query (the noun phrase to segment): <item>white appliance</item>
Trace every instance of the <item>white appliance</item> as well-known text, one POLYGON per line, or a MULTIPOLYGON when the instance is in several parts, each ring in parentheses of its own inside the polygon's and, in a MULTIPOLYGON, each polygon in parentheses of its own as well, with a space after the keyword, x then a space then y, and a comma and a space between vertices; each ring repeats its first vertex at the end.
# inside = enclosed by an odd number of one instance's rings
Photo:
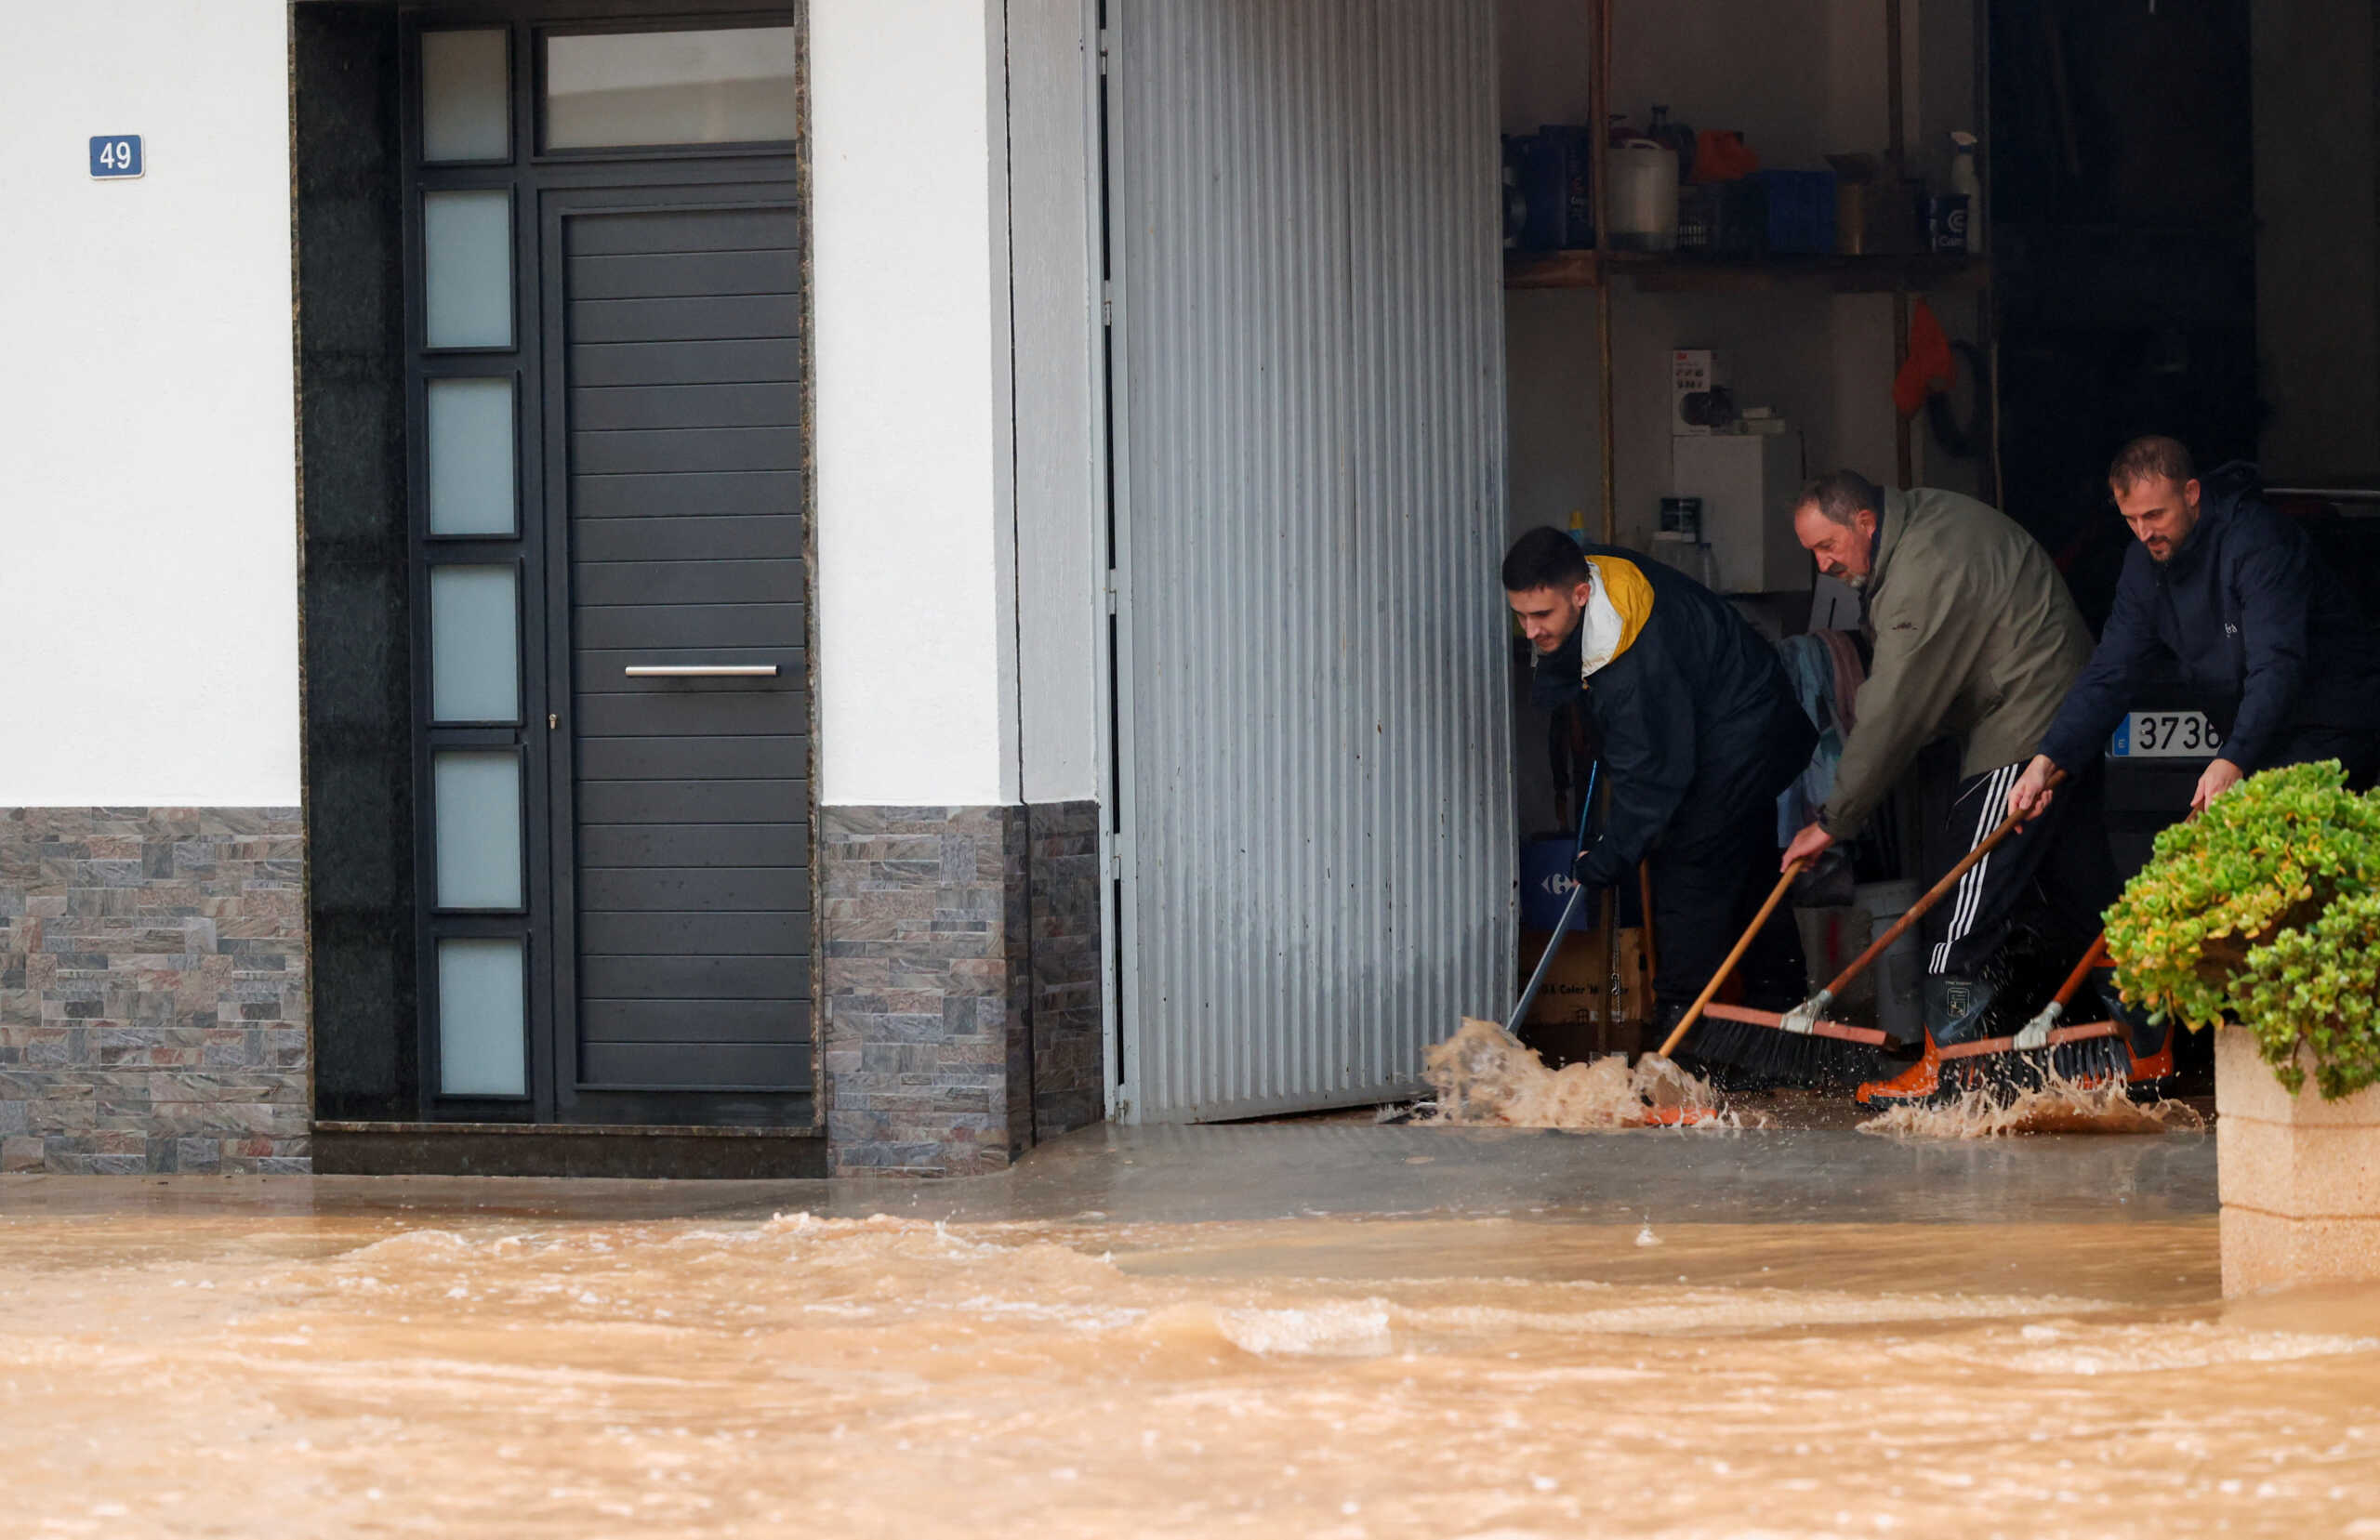
POLYGON ((1672 492, 1702 499, 1701 537, 1709 545, 1719 592, 1755 593, 1807 590, 1812 572, 1809 556, 1793 537, 1792 509, 1804 480, 1803 441, 1797 432, 1767 434, 1726 434, 1672 438, 1672 492))

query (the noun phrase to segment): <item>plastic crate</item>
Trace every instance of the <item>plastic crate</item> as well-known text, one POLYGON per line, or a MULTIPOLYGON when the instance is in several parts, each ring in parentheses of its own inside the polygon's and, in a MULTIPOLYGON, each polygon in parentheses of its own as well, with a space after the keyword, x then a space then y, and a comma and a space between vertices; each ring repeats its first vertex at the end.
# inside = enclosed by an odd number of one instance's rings
POLYGON ((1765 191, 1768 252, 1778 255, 1830 254, 1835 250, 1836 220, 1835 174, 1831 171, 1768 170, 1753 174, 1765 191))

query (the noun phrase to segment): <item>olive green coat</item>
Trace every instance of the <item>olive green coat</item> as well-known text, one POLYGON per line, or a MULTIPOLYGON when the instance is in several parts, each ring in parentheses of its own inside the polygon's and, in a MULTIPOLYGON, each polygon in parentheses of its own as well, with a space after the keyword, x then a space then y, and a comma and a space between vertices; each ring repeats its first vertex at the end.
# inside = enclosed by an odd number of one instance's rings
POLYGON ((1857 697, 1856 717, 1821 823, 1838 839, 1856 836, 1926 742, 1947 733, 1962 741, 1964 779, 2030 757, 2091 653, 2093 641, 2061 575, 2038 540, 2000 511, 1959 494, 1924 488, 1884 492, 1880 539, 1867 588, 1865 627, 1874 646, 1871 668, 1857 697))

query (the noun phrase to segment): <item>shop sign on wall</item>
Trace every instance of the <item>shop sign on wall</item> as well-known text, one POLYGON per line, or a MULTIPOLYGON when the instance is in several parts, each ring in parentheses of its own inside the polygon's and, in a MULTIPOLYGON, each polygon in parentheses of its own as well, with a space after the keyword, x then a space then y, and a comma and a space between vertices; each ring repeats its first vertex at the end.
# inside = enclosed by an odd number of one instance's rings
POLYGON ((145 165, 141 135, 109 135, 93 137, 89 140, 89 174, 94 178, 104 179, 138 178, 143 175, 145 165))

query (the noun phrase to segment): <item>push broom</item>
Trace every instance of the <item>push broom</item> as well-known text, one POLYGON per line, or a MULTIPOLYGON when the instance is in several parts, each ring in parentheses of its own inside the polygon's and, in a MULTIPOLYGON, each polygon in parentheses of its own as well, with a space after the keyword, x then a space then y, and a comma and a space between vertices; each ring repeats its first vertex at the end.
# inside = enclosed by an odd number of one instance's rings
POLYGON ((2104 930, 2092 943, 2049 1003, 2014 1036, 1979 1040, 1937 1050, 1944 1068, 1944 1089, 1956 1094, 1948 1083, 1957 1079, 1963 1088, 1979 1075, 2011 1086, 2037 1086, 2052 1078, 2091 1086, 2118 1079, 2131 1085, 2144 1085, 2174 1074, 2172 1032, 2159 1050, 2143 1059, 2137 1052, 2123 1023, 2111 1020, 2069 1025, 2064 1022, 2066 1011, 2092 970, 2108 958, 2104 930), (1953 1066, 1961 1066, 1964 1073, 1950 1073, 1953 1066))
POLYGON ((2123 1023, 2113 1020, 2065 1025, 2065 1013, 2093 968, 2109 959, 2104 929, 2095 939, 2053 997, 2016 1034, 1958 1045, 1937 1051, 1946 1071, 1956 1065, 1962 1073, 1946 1074, 1937 1095, 1955 1095, 1982 1078, 2010 1086, 2038 1086, 2051 1077, 2089 1086, 2120 1077, 2128 1084, 2145 1084, 2173 1075, 2173 1033, 2169 1029, 2159 1050, 2144 1058, 2138 1054, 2123 1023), (2047 1054, 2046 1065, 2035 1056, 2047 1054))
POLYGON ((1847 1083, 1868 1076, 1880 1069, 1884 1032, 1814 1018, 1807 1032, 1788 1034, 1778 1032, 1778 1014, 1712 1003, 1714 996, 1781 902, 1805 863, 1798 861, 1790 864, 1730 952, 1658 1051, 1662 1058, 1673 1058, 1688 1034, 1699 1027, 1691 1051, 1701 1060, 1725 1062, 1802 1084, 1847 1083))
MULTIPOLYGON (((1882 1072, 1884 1033, 1826 1020, 1823 1014, 1845 988, 1955 888, 1960 880, 2025 821, 2013 811, 1963 857, 1936 884, 1828 984, 1794 1009, 1780 1015, 1740 1007, 1721 1007, 1712 1013, 1756 1029, 1737 1044, 1731 1061, 1752 1070, 1784 1075, 1805 1075, 1831 1071, 1835 1081, 1865 1079, 1868 1072, 1882 1072), (1856 1069, 1854 1060, 1865 1057, 1866 1071, 1856 1069), (1818 1047, 1813 1039, 1826 1039, 1829 1046, 1818 1047)), ((2053 787, 2065 778, 2054 770, 2047 783, 2053 787)), ((1781 882, 1770 903, 1781 896, 1785 885, 1781 882)))

